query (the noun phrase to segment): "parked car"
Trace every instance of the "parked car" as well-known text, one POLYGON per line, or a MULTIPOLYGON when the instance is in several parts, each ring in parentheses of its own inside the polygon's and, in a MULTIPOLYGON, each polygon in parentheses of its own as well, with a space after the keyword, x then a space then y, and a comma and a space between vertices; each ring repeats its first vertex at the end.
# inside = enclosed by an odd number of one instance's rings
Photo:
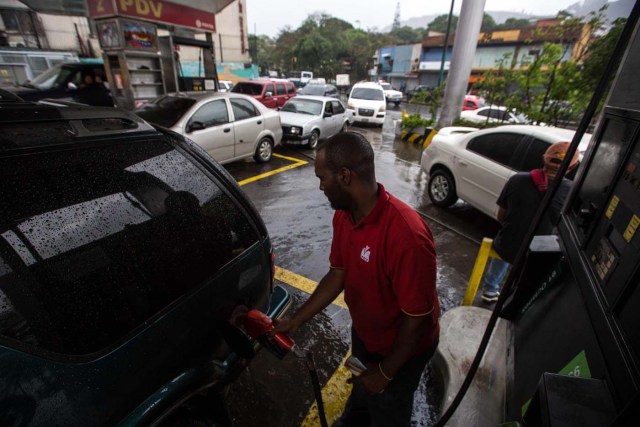
POLYGON ((193 140, 221 164, 251 157, 257 162, 266 162, 271 159, 273 148, 282 142, 282 130, 279 113, 269 109, 250 97, 234 93, 214 93, 192 92, 190 93, 174 93, 161 96, 135 110, 138 115, 151 123, 168 128, 193 140))
POLYGON ((305 96, 300 95, 288 101, 280 111, 283 131, 283 142, 293 144, 306 144, 311 148, 315 148, 320 139, 328 138, 340 132, 346 131, 349 125, 353 120, 353 111, 347 110, 340 100, 331 97, 305 96))
POLYGON ((300 95, 326 96, 330 97, 337 98, 340 96, 336 86, 329 84, 308 84, 303 88, 298 91, 299 96, 300 95))
POLYGON ((52 99, 77 102, 89 105, 100 106, 114 106, 109 89, 104 85, 107 81, 104 65, 100 60, 91 62, 75 62, 59 64, 17 87, 5 87, 4 89, 11 91, 25 101, 38 101, 44 99, 52 99))
MULTIPOLYGON (((428 194, 433 204, 439 206, 450 206, 460 198, 489 216, 496 218, 498 208, 496 202, 506 182, 514 173, 543 167, 542 156, 550 144, 563 141, 571 141, 575 132, 565 129, 527 125, 508 125, 490 129, 478 130, 473 128, 447 127, 440 130, 422 154, 421 167, 429 175, 428 194)), ((584 152, 591 136, 585 133, 579 149, 584 152)))
POLYGON ((231 92, 250 96, 257 100, 269 108, 276 108, 281 107, 291 98, 297 96, 297 89, 293 82, 279 79, 258 79, 250 81, 239 82, 232 88, 231 92))
POLYGON ((168 425, 170 419, 181 419, 185 425, 230 425, 224 414, 223 392, 252 358, 255 344, 236 326, 247 309, 258 309, 272 316, 282 316, 290 300, 286 290, 274 285, 274 257, 269 235, 257 211, 228 173, 195 143, 167 130, 153 127, 134 115, 114 108, 37 105, 6 99, 0 105, 0 160, 2 236, 0 263, 0 425, 67 425, 71 426, 168 425), (211 413, 217 401, 222 410, 211 413))
POLYGON ((415 96, 422 93, 429 93, 434 90, 432 89, 434 88, 424 85, 417 85, 417 86, 413 88, 406 91, 405 93, 407 100, 408 101, 409 101, 415 96))
POLYGON ((478 108, 474 110, 467 110, 461 112, 460 118, 463 119, 478 123, 493 122, 499 122, 513 124, 523 124, 527 121, 521 116, 516 116, 513 112, 508 111, 506 107, 493 105, 495 106, 486 106, 478 108))
POLYGON ((378 83, 383 89, 385 98, 387 103, 393 103, 395 107, 399 106, 402 100, 403 95, 402 92, 396 90, 387 82, 382 81, 378 83))
POLYGON ((463 111, 471 110, 475 110, 486 106, 484 98, 474 95, 465 95, 462 108, 463 111))
POLYGON ((354 122, 373 123, 382 128, 386 113, 386 100, 383 89, 379 84, 372 82, 361 82, 355 84, 352 88, 348 99, 347 108, 355 111, 354 122))
POLYGON ((229 92, 233 88, 233 84, 231 81, 223 80, 219 80, 220 93, 221 92, 229 92))

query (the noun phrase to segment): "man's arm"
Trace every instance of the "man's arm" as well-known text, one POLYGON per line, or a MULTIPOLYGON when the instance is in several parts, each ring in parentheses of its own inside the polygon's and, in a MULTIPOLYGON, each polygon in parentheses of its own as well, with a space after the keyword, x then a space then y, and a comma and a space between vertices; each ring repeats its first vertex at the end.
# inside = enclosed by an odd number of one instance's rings
POLYGON ((315 290, 310 297, 294 315, 288 319, 283 319, 278 322, 273 333, 279 332, 288 333, 294 332, 304 323, 331 303, 342 291, 344 287, 344 270, 340 269, 331 268, 327 274, 322 278, 315 290))
POLYGON ((497 214, 497 220, 501 223, 503 223, 506 218, 507 214, 507 210, 505 208, 501 207, 499 207, 499 210, 497 214))
POLYGON ((382 392, 400 369, 415 353, 421 344, 428 329, 432 323, 432 317, 433 313, 421 316, 415 316, 403 315, 395 342, 390 353, 377 365, 369 365, 367 370, 359 379, 367 392, 373 394, 382 392))

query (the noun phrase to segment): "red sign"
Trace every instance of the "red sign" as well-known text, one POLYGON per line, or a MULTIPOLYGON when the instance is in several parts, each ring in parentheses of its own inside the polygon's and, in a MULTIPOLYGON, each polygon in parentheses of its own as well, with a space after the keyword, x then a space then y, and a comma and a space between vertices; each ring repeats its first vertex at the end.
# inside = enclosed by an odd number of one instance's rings
POLYGON ((110 16, 119 16, 132 18, 154 22, 164 23, 192 28, 199 30, 215 32, 215 15, 213 13, 174 3, 164 0, 87 0, 90 16, 93 18, 98 18, 110 16))

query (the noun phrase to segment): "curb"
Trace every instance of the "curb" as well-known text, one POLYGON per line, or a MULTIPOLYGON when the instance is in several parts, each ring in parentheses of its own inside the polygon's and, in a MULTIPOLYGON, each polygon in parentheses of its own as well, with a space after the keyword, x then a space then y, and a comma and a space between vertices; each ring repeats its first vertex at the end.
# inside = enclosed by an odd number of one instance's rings
POLYGON ((433 137, 437 133, 437 129, 427 128, 426 132, 423 134, 412 132, 402 131, 400 135, 401 140, 413 143, 421 144, 423 149, 426 149, 430 143, 433 137))

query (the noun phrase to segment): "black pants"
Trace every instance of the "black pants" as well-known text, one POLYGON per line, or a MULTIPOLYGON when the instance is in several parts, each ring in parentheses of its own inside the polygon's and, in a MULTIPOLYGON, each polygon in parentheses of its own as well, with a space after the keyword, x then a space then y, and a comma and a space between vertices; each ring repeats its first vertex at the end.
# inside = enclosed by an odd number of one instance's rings
MULTIPOLYGON (((413 405, 414 393, 417 388, 424 369, 434 353, 437 346, 437 342, 432 348, 411 358, 398 372, 382 394, 369 395, 359 386, 355 384, 348 400, 343 415, 333 426, 366 427, 406 427, 410 426, 413 405)), ((383 360, 382 356, 368 352, 352 327, 352 354, 365 364, 370 363, 378 363, 383 360)))

